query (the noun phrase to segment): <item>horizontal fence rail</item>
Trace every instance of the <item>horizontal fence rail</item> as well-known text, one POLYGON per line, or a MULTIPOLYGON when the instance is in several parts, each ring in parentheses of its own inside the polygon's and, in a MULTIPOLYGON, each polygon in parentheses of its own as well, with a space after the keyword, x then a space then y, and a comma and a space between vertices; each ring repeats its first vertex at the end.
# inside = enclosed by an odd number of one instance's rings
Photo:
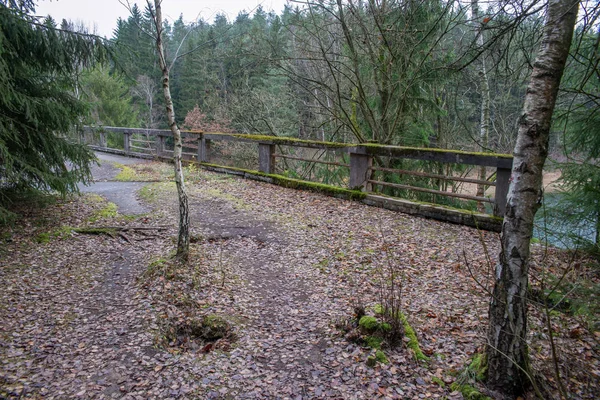
MULTIPOLYGON (((412 192, 426 193, 432 195, 493 204, 493 216, 500 217, 504 214, 513 159, 511 155, 503 154, 480 153, 428 148, 418 148, 372 144, 353 144, 306 140, 293 138, 259 135, 189 131, 182 131, 184 158, 201 163, 222 166, 222 160, 211 161, 219 152, 219 147, 228 143, 247 146, 244 151, 249 163, 256 162, 256 166, 250 169, 260 173, 272 175, 282 170, 277 161, 297 163, 308 165, 322 164, 326 168, 345 168, 345 177, 342 181, 346 188, 372 194, 370 202, 388 202, 394 200, 373 191, 373 187, 385 187, 412 192), (456 164, 469 166, 495 168, 495 181, 435 173, 376 165, 383 160, 418 160, 439 165, 456 164), (422 187, 377 177, 376 174, 385 174, 389 178, 405 176, 448 182, 456 182, 494 187, 494 197, 477 196, 449 191, 442 185, 436 188, 422 187), (294 154, 284 154, 283 149, 291 149, 294 154), (331 154, 330 158, 322 159, 324 153, 331 154)), ((172 132, 168 130, 110 127, 94 128, 86 127, 81 135, 81 139, 92 148, 132 156, 166 158, 172 157, 172 132)), ((220 151, 223 158, 227 151, 220 151)))

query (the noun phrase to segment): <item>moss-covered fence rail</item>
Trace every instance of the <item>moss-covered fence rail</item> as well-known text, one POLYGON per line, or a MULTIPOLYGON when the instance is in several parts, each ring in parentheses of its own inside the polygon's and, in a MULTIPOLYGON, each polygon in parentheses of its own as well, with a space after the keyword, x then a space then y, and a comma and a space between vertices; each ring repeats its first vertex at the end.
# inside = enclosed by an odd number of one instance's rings
MULTIPOLYGON (((229 173, 294 188, 310 189, 336 196, 359 200, 367 204, 450 222, 478 227, 486 230, 499 231, 505 207, 512 165, 512 156, 505 154, 479 153, 431 148, 418 148, 382 145, 369 143, 359 144, 314 141, 291 138, 259 135, 181 131, 184 142, 184 158, 197 163, 210 170, 229 173), (483 181, 472 178, 448 176, 374 166, 373 160, 382 157, 487 167, 495 169, 495 181, 483 181), (275 173, 278 159, 285 161, 289 159, 327 164, 349 169, 349 177, 344 188, 292 178, 275 173), (449 191, 437 190, 379 181, 373 178, 375 171, 421 176, 486 185, 495 189, 493 198, 460 194, 449 191), (490 202, 493 206, 493 214, 468 211, 436 204, 411 201, 374 192, 373 187, 387 186, 482 202, 490 202), (250 143, 256 145, 257 168, 241 168, 223 165, 217 160, 211 159, 211 147, 214 142, 250 143), (299 148, 340 153, 350 162, 334 162, 277 153, 277 149, 282 147, 299 148)), ((166 159, 172 158, 172 133, 168 130, 110 127, 94 128, 86 127, 80 138, 93 149, 136 157, 166 159)))

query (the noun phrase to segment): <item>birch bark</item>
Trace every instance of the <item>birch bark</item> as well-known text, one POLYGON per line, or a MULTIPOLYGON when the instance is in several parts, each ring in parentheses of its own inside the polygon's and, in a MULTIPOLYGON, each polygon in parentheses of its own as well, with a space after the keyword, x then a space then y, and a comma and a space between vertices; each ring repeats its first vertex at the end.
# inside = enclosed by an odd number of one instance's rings
MULTIPOLYGON (((488 76, 485 53, 485 51, 480 55, 479 64, 480 91, 481 97, 481 105, 479 137, 480 147, 482 152, 488 151, 488 147, 490 123, 490 90, 488 76)), ((484 45, 484 34, 485 22, 481 21, 479 11, 478 0, 471 0, 471 6, 473 23, 477 30, 476 42, 478 47, 482 49, 484 45)), ((485 185, 478 184, 476 196, 483 197, 485 194, 485 185)), ((481 166, 479 170, 479 180, 486 180, 486 166, 481 166)), ((485 211, 481 201, 478 205, 480 211, 485 211)))
POLYGON ((489 319, 487 351, 488 363, 488 386, 509 395, 520 395, 529 383, 525 371, 529 372, 527 345, 527 295, 530 248, 535 213, 540 206, 542 198, 542 171, 547 155, 552 114, 574 31, 579 2, 575 0, 549 0, 545 26, 539 53, 535 61, 525 100, 523 112, 519 120, 517 141, 515 146, 513 167, 501 237, 501 250, 495 273, 495 284, 489 310, 489 319))
POLYGON ((189 254, 189 231, 190 227, 188 199, 185 186, 182 165, 182 140, 180 130, 176 122, 174 108, 170 90, 169 66, 166 60, 162 38, 163 27, 161 6, 162 0, 154 0, 154 6, 155 10, 154 21, 156 29, 156 46, 158 54, 159 63, 162 73, 162 85, 169 127, 174 137, 174 153, 173 157, 175 172, 175 180, 177 189, 179 205, 179 226, 177 250, 176 257, 183 261, 187 261, 189 254))

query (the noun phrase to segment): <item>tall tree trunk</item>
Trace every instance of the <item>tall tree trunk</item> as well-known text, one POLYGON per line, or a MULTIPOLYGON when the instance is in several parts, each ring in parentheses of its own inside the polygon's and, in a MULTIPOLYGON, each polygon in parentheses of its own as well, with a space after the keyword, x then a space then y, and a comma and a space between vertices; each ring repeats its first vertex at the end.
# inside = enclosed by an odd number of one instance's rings
MULTIPOLYGON (((489 137, 490 119, 490 91, 487 68, 485 56, 485 52, 481 54, 479 61, 479 70, 481 101, 481 107, 479 133, 479 140, 481 151, 483 152, 487 151, 489 137)), ((484 34, 485 22, 480 20, 478 0, 471 0, 472 17, 473 23, 478 31, 476 39, 477 46, 482 49, 484 44, 484 34)), ((476 196, 484 197, 486 187, 482 184, 478 184, 476 196)), ((479 180, 486 180, 486 166, 479 167, 479 180)), ((478 207, 481 212, 485 211, 483 203, 479 202, 478 207)))
POLYGON ((189 229, 190 225, 188 200, 186 192, 182 166, 182 142, 181 133, 175 119, 175 114, 170 90, 169 67, 166 61, 162 37, 162 33, 163 27, 161 5, 162 0, 154 0, 155 10, 154 22, 156 27, 156 48, 158 52, 159 63, 162 73, 162 84, 169 126, 174 138, 174 153, 173 158, 175 170, 175 178, 178 195, 179 205, 179 226, 177 250, 176 257, 183 261, 187 261, 189 253, 189 229))
POLYGON ((495 284, 489 310, 488 344, 487 348, 488 366, 488 383, 490 387, 510 395, 519 395, 529 384, 524 371, 528 371, 527 332, 527 295, 530 248, 534 218, 542 200, 542 171, 548 150, 551 119, 574 30, 579 1, 575 0, 549 0, 547 17, 539 53, 535 62, 525 100, 523 113, 519 120, 517 141, 515 146, 513 167, 501 237, 501 250, 495 273, 495 284))

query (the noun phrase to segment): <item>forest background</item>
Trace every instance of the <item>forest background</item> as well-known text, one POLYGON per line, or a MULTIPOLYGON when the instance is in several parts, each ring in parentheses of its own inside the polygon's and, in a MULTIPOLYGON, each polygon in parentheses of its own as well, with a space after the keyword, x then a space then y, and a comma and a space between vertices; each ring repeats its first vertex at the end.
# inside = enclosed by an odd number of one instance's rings
MULTIPOLYGON (((189 130, 253 133, 337 142, 373 142, 403 146, 430 147, 500 153, 512 153, 526 90, 542 32, 545 5, 540 2, 448 2, 436 0, 396 1, 309 2, 287 7, 278 15, 258 7, 251 13, 241 12, 233 22, 220 14, 211 22, 184 23, 184 17, 163 24, 167 58, 171 63, 170 85, 178 123, 189 130)), ((547 213, 571 211, 559 217, 570 219, 577 244, 598 245, 598 223, 600 171, 596 160, 600 149, 598 3, 582 2, 573 43, 562 83, 550 143, 548 170, 562 173, 559 187, 565 190, 559 199, 551 198, 552 205, 560 200, 561 206, 548 208, 547 213)), ((116 57, 114 64, 81 72, 81 97, 94 105, 88 125, 166 128, 160 71, 153 40, 151 10, 133 6, 128 20, 119 19, 110 42, 116 57)), ((478 177, 493 180, 492 171, 481 170, 478 177)), ((79 29, 63 20, 63 29, 79 29)))

